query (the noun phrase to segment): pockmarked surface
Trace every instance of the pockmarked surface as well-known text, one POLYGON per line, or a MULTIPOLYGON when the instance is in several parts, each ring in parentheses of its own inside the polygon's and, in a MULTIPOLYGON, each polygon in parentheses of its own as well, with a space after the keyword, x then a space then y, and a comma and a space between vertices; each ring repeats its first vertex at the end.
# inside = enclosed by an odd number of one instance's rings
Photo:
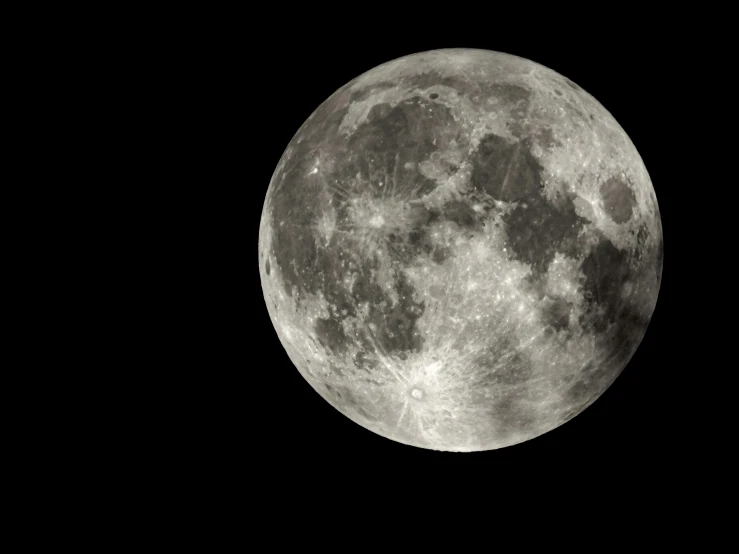
POLYGON ((265 300, 276 331, 295 367, 324 399, 360 426, 401 443, 437 450, 472 451, 495 449, 532 439, 568 421, 596 400, 624 369, 643 337, 655 307, 662 271, 662 227, 653 186, 640 156, 624 130, 592 96, 565 77, 531 61, 491 51, 452 49, 419 53, 378 66, 345 85, 319 106, 293 137, 276 168, 265 199, 259 231, 259 268, 265 300))

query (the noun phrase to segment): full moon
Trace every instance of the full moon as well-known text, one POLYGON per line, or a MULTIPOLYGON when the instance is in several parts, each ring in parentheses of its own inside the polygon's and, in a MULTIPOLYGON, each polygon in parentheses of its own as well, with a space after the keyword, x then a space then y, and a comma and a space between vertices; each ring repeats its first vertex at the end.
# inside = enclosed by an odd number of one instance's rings
POLYGON ((344 415, 370 431, 403 444, 443 451, 477 451, 497 449, 530 440, 558 427, 586 409, 613 383, 641 343, 655 307, 661 280, 663 244, 661 220, 653 186, 642 159, 624 130, 595 98, 567 78, 537 63, 507 54, 473 49, 445 49, 410 55, 373 68, 342 87, 319 106, 297 131, 278 163, 266 195, 259 228, 259 269, 265 301, 276 332, 293 364, 317 393, 344 415))

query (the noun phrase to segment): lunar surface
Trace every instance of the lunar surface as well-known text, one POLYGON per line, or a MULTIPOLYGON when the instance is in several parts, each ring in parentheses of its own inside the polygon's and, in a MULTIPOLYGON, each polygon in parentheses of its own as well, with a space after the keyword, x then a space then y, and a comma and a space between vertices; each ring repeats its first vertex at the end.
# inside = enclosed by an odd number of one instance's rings
POLYGON ((541 436, 582 412, 606 390, 624 368, 642 340, 656 304, 662 269, 662 228, 653 185, 635 146, 610 113, 583 89, 561 75, 529 60, 491 51, 454 49, 415 54, 378 66, 349 82, 321 104, 300 128, 281 157, 266 194, 259 230, 259 268, 265 301, 279 339, 299 372, 324 399, 354 422, 382 436, 408 445, 444 451, 477 451, 501 448, 541 436))

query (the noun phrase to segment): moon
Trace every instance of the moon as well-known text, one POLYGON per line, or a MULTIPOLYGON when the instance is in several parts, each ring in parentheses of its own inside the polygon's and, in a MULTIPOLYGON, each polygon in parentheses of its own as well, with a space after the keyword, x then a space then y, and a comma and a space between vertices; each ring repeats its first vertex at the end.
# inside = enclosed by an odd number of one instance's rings
POLYGON ((663 252, 662 228, 656 196, 644 163, 624 130, 595 98, 564 76, 532 61, 504 53, 471 49, 446 49, 413 54, 375 67, 338 89, 302 124, 282 155, 267 190, 259 228, 259 269, 265 301, 276 333, 295 367, 316 392, 345 416, 370 431, 400 443, 433 450, 464 452, 498 449, 533 439, 567 422, 592 404, 619 376, 642 340, 655 307, 661 280, 663 252))

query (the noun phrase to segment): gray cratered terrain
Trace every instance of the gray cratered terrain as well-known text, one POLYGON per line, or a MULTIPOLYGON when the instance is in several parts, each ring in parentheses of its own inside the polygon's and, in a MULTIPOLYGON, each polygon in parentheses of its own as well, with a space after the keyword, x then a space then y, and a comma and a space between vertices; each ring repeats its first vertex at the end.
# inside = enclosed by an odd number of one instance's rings
POLYGON ((300 373, 324 399, 360 426, 401 443, 437 450, 472 451, 495 449, 529 440, 557 427, 584 410, 604 392, 624 368, 641 341, 655 307, 662 271, 662 230, 655 193, 642 160, 624 130, 592 96, 558 73, 525 59, 491 51, 452 49, 411 55, 376 67, 342 87, 316 109, 291 140, 275 171, 265 199, 259 233, 259 267, 266 304, 280 340, 300 373))

